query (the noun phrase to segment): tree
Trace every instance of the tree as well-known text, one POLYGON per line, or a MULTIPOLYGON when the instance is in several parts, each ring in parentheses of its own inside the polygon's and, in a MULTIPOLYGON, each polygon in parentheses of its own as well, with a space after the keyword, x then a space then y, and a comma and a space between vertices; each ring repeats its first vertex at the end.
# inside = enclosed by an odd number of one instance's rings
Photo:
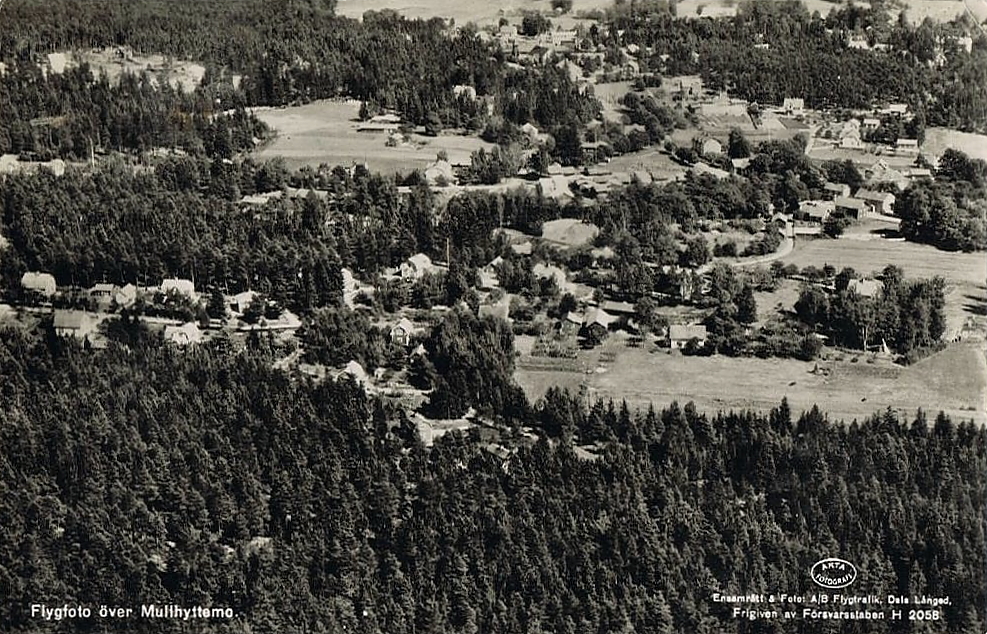
POLYGON ((736 300, 737 312, 737 318, 741 323, 750 324, 757 321, 757 305, 752 286, 749 284, 745 284, 736 300))
POLYGON ((843 235, 844 231, 849 225, 849 221, 842 217, 831 214, 823 221, 823 231, 828 237, 836 239, 843 235))
POLYGON ((685 249, 680 255, 680 262, 684 266, 696 268, 705 264, 710 260, 710 250, 707 240, 702 236, 695 236, 686 242, 685 249))
POLYGON ((729 134, 728 143, 728 156, 733 159, 736 158, 746 158, 752 155, 752 146, 740 129, 736 128, 732 128, 729 134))

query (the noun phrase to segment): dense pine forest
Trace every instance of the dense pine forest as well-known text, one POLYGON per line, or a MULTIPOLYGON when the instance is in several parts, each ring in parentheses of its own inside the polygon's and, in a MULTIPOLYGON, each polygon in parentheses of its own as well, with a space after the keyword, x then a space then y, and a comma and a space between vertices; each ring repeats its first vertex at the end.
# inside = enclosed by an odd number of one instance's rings
POLYGON ((424 451, 412 424, 364 395, 353 382, 291 381, 258 352, 234 352, 222 341, 185 353, 152 342, 129 351, 115 346, 97 354, 7 330, 0 333, 2 444, 0 471, 5 538, 0 549, 0 628, 7 632, 174 631, 174 622, 136 619, 115 623, 29 619, 29 604, 137 605, 147 603, 233 607, 235 619, 188 622, 186 631, 211 632, 824 632, 980 632, 984 626, 984 479, 987 436, 981 428, 919 413, 912 422, 881 414, 863 424, 835 425, 819 412, 792 413, 784 402, 770 413, 699 414, 691 405, 638 413, 605 401, 588 407, 557 390, 512 422, 532 425, 542 438, 505 459, 486 452, 480 440, 452 434, 424 451), (831 554, 854 561, 861 572, 853 593, 949 595, 944 619, 929 629, 901 623, 752 622, 734 620, 711 599, 713 592, 812 592, 807 567, 831 554), (579 459, 572 443, 598 440, 599 460, 579 459))

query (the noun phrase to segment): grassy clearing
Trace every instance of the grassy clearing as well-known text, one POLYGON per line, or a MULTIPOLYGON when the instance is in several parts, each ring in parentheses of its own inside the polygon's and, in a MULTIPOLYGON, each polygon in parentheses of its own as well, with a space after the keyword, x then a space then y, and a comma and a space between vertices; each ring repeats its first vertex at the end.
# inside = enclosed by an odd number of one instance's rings
POLYGON ((387 147, 387 134, 357 132, 358 122, 359 102, 352 100, 340 101, 320 101, 300 106, 272 109, 258 109, 256 113, 259 118, 278 132, 278 138, 255 154, 261 159, 282 156, 292 169, 307 165, 315 167, 322 163, 333 165, 347 165, 354 162, 367 164, 371 170, 386 173, 423 169, 436 158, 438 152, 445 151, 452 164, 469 164, 471 152, 481 148, 491 149, 491 145, 475 137, 446 134, 437 137, 411 136, 410 143, 395 147, 387 147))
POLYGON ((984 420, 983 407, 987 390, 987 372, 982 351, 973 342, 954 345, 908 369, 879 360, 869 364, 869 355, 842 355, 816 363, 791 360, 714 357, 703 358, 683 356, 679 353, 653 347, 624 348, 605 372, 589 375, 591 391, 595 395, 620 399, 639 405, 651 402, 661 406, 676 400, 682 403, 694 401, 699 408, 708 412, 747 409, 764 410, 775 406, 786 396, 795 411, 807 410, 816 404, 833 419, 859 420, 888 407, 910 417, 919 407, 929 411, 943 410, 957 417, 984 420), (817 366, 829 373, 813 372, 817 366))

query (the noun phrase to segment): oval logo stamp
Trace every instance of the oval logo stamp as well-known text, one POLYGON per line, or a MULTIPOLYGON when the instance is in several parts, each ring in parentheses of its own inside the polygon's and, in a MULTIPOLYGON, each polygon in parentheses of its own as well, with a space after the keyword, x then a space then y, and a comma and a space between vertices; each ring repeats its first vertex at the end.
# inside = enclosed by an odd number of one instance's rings
POLYGON ((827 558, 817 562, 811 567, 810 574, 812 581, 823 588, 836 589, 847 587, 854 582, 857 576, 857 569, 852 563, 838 558, 827 558))

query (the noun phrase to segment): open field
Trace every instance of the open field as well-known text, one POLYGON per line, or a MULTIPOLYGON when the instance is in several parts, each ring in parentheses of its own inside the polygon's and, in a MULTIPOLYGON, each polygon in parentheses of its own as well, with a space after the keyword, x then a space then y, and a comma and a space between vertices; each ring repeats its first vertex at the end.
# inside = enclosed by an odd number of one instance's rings
POLYGON ((889 264, 895 264, 904 268, 907 277, 922 277, 943 276, 947 281, 959 284, 983 285, 985 277, 983 253, 956 253, 941 251, 931 246, 909 242, 888 240, 877 237, 872 240, 853 239, 851 234, 838 240, 825 239, 807 240, 797 240, 794 251, 781 261, 786 264, 794 264, 800 268, 811 265, 821 268, 828 263, 838 268, 851 267, 861 274, 868 274, 879 271, 889 264))
POLYGON ((205 67, 198 63, 185 60, 173 60, 159 54, 142 56, 133 54, 129 49, 108 49, 98 50, 86 50, 69 53, 55 53, 48 56, 53 72, 59 73, 69 66, 77 66, 83 63, 87 63, 96 77, 104 72, 111 83, 117 83, 122 73, 138 74, 146 70, 154 82, 166 82, 189 93, 198 86, 205 74, 205 67))
POLYGON ((606 168, 615 174, 626 174, 637 173, 650 174, 654 180, 658 181, 679 179, 686 173, 687 168, 677 163, 661 150, 651 147, 639 151, 626 154, 611 159, 606 168))
POLYGON ((944 128, 927 128, 922 149, 923 153, 936 156, 940 156, 948 148, 959 150, 967 154, 972 158, 987 160, 987 135, 972 134, 944 128))
POLYGON ((333 165, 347 165, 355 162, 367 164, 371 171, 390 173, 424 168, 435 159, 438 152, 445 151, 452 164, 469 164, 471 152, 482 147, 490 149, 491 145, 475 137, 446 134, 435 137, 412 135, 411 142, 397 147, 386 147, 387 134, 356 131, 360 102, 353 100, 341 101, 320 101, 300 106, 272 109, 259 109, 255 112, 259 118, 278 132, 278 138, 256 153, 257 158, 263 159, 279 156, 284 157, 290 169, 307 165, 315 167, 322 163, 333 165))
POLYGON ((665 405, 676 399, 681 405, 691 400, 702 410, 709 412, 748 409, 764 410, 776 406, 785 395, 795 412, 806 410, 816 404, 833 419, 859 420, 889 407, 911 417, 919 407, 932 412, 942 410, 959 419, 972 418, 982 420, 987 386, 987 365, 978 343, 951 344, 948 349, 906 369, 883 361, 867 362, 868 356, 841 355, 842 359, 821 360, 816 363, 792 360, 715 357, 688 357, 656 347, 624 348, 605 372, 590 375, 590 393, 598 396, 625 399, 630 403, 665 405), (829 373, 812 372, 817 365, 829 373))

